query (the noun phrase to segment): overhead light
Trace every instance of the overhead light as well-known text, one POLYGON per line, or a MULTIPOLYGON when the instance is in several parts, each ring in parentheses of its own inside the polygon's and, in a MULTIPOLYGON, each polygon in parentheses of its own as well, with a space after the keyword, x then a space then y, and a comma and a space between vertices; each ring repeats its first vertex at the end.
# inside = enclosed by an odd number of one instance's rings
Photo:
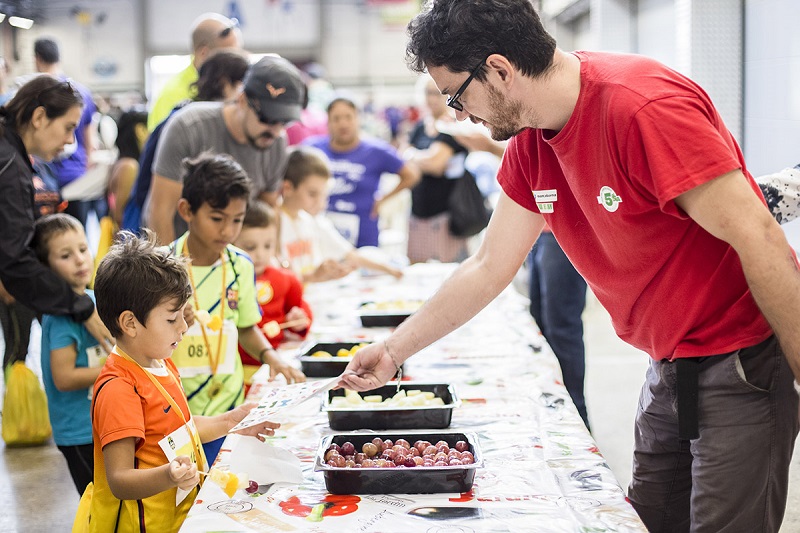
POLYGON ((0 13, 0 22, 1 22, 5 19, 6 15, 4 13, 0 13))
POLYGON ((23 17, 11 16, 8 20, 9 24, 12 26, 23 29, 30 29, 34 22, 32 19, 24 18, 23 17))

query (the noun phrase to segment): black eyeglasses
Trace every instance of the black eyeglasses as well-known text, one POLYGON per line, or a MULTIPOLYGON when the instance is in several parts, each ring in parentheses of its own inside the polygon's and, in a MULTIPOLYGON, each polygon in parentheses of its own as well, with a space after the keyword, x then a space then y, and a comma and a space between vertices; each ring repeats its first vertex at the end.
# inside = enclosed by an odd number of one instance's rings
POLYGON ((248 102, 249 106, 255 113, 259 121, 263 124, 269 126, 278 126, 276 125, 285 126, 287 123, 284 121, 278 121, 271 119, 263 114, 258 103, 248 97, 248 102))
POLYGON ((231 33, 231 32, 239 27, 239 22, 237 18, 231 19, 232 24, 224 29, 218 34, 218 38, 221 39, 227 38, 231 33))
POLYGON ((464 109, 463 105, 459 101, 459 99, 476 75, 480 72, 486 61, 486 58, 471 71, 470 75, 454 94, 447 99, 446 105, 458 111, 463 111, 464 109))

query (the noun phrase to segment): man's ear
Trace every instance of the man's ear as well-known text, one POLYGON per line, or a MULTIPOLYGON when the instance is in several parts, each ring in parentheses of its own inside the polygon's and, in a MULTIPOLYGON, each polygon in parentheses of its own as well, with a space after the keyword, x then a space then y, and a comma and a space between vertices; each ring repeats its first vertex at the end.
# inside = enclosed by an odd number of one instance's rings
POLYGON ((488 57, 486 62, 492 72, 496 74, 502 84, 507 87, 511 86, 517 73, 515 68, 506 57, 500 54, 493 54, 488 57))
POLYGON ((177 209, 178 213, 183 220, 188 223, 190 222, 193 216, 189 202, 184 198, 178 200, 177 209))
POLYGON ((139 329, 142 325, 136 318, 133 312, 129 310, 124 310, 119 316, 117 320, 119 326, 124 334, 129 337, 136 337, 139 329))

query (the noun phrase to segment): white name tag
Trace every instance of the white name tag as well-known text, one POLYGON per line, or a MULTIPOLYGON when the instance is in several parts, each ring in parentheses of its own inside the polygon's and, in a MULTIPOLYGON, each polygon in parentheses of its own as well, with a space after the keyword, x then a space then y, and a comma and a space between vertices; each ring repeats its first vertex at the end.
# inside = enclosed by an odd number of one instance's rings
POLYGON ((550 189, 548 190, 531 191, 537 204, 537 207, 541 213, 554 213, 554 204, 557 200, 557 189, 550 189))

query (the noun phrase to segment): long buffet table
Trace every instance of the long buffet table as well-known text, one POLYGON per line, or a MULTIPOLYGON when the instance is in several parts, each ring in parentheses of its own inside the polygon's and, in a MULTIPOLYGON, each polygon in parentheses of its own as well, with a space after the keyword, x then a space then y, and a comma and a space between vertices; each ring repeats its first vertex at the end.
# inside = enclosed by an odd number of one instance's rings
MULTIPOLYGON (((337 496, 326 493, 323 474, 313 469, 321 437, 333 433, 319 401, 311 400, 278 419, 284 424, 268 445, 289 450, 301 461, 302 483, 277 483, 260 487, 258 497, 240 491, 229 499, 217 484, 205 482, 180 532, 223 531, 414 532, 442 533, 499 532, 611 532, 646 531, 582 422, 560 380, 558 363, 527 312, 527 301, 510 287, 493 303, 462 328, 416 355, 406 363, 406 376, 415 380, 453 383, 463 404, 453 411, 451 429, 477 435, 485 465, 477 470, 473 490, 464 494, 402 494, 337 496)), ((426 299, 453 269, 452 265, 426 264, 410 266, 403 281, 354 275, 339 281, 308 286, 305 294, 316 315, 311 337, 321 342, 380 340, 390 334, 390 329, 361 328, 356 309, 365 301, 426 299)), ((216 464, 220 467, 236 463, 256 472, 265 460, 261 451, 234 434, 227 439, 216 464)), ((260 370, 251 389, 251 400, 272 385, 260 370)))

